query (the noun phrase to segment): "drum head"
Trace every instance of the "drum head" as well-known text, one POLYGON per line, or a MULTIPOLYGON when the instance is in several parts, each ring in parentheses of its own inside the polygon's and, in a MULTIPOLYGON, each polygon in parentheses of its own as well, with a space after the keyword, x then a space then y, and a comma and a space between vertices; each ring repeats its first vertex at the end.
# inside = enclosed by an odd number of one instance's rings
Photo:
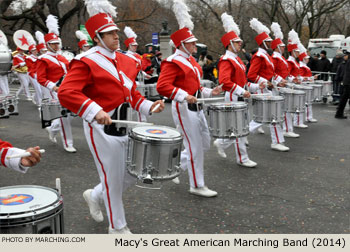
POLYGON ((8 45, 8 41, 6 36, 0 29, 0 44, 4 44, 6 47, 8 45))
POLYGON ((26 185, 21 186, 16 186, 4 187, 0 188, 0 219, 4 218, 8 219, 8 215, 14 215, 18 214, 25 215, 32 215, 34 211, 37 211, 52 205, 59 201, 59 197, 58 193, 54 189, 38 186, 26 185))
POLYGON ((31 41, 35 41, 34 40, 32 36, 28 31, 22 30, 18 30, 14 33, 13 37, 14 43, 15 41, 16 46, 23 50, 27 51, 30 45, 31 45, 31 41))
POLYGON ((284 97, 282 96, 273 96, 272 94, 266 95, 262 94, 264 95, 258 95, 260 94, 252 96, 252 99, 255 100, 260 100, 273 101, 277 101, 284 100, 284 97))
POLYGON ((142 126, 133 128, 131 132, 132 132, 133 135, 136 135, 141 138, 145 138, 170 139, 181 138, 181 134, 176 130, 172 128, 164 126, 156 125, 152 125, 148 126, 142 126))
POLYGON ((222 110, 220 109, 225 110, 229 108, 246 108, 247 106, 248 105, 244 102, 216 102, 218 103, 213 103, 209 105, 209 109, 222 110))

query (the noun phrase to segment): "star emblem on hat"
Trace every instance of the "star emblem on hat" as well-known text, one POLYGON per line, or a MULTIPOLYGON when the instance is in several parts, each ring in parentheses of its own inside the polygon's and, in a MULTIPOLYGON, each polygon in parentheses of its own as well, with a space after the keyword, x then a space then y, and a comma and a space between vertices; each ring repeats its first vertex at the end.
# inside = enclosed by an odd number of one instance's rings
POLYGON ((193 35, 191 31, 192 30, 188 30, 188 32, 190 35, 191 37, 193 35))
POLYGON ((22 34, 22 38, 18 38, 18 40, 20 40, 22 44, 22 46, 26 44, 29 46, 29 44, 25 36, 23 35, 22 34))
POLYGON ((103 19, 105 19, 109 22, 107 23, 113 23, 113 20, 111 16, 107 16, 103 19))

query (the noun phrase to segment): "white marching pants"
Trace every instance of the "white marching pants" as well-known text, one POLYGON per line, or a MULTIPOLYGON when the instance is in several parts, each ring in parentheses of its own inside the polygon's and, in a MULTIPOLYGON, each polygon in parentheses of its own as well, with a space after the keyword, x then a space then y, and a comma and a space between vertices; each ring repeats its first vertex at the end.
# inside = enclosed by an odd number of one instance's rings
POLYGON ((294 116, 294 125, 300 125, 304 124, 304 120, 305 114, 304 112, 298 112, 300 113, 295 113, 294 116))
POLYGON ((288 112, 285 112, 283 126, 283 130, 286 132, 293 132, 293 114, 288 112))
MULTIPOLYGON (((272 144, 278 144, 283 143, 285 142, 283 134, 283 131, 280 124, 271 124, 269 125, 270 131, 272 144)), ((258 128, 262 126, 262 124, 260 123, 258 123, 252 120, 249 125, 250 132, 255 132, 258 128)))
POLYGON ((41 105, 42 95, 42 91, 41 86, 37 81, 36 79, 31 77, 31 76, 28 75, 29 78, 31 83, 35 90, 35 94, 33 98, 34 98, 35 103, 39 106, 41 105))
POLYGON ((19 79, 21 85, 19 89, 16 93, 17 97, 18 96, 24 91, 27 98, 31 98, 31 95, 29 89, 29 81, 30 83, 29 76, 26 74, 28 73, 16 73, 19 79))
POLYGON ((113 229, 120 229, 127 226, 122 198, 123 191, 129 186, 136 183, 136 178, 132 177, 126 170, 126 160, 128 137, 124 136, 119 137, 115 136, 111 136, 104 133, 104 125, 97 124, 97 121, 90 124, 84 121, 84 133, 95 162, 98 172, 101 184, 96 186, 93 191, 92 196, 94 199, 98 199, 101 195, 101 189, 106 210, 110 226, 113 229))
POLYGON ((0 75, 0 89, 2 93, 1 94, 5 96, 7 96, 10 92, 8 84, 8 79, 7 75, 0 75))
POLYGON ((204 115, 203 110, 199 111, 192 111, 188 110, 188 106, 187 102, 180 103, 173 101, 172 104, 172 113, 173 119, 177 129, 180 131, 183 136, 183 141, 185 150, 181 152, 181 161, 182 169, 188 170, 190 186, 196 188, 205 186, 204 177, 204 152, 210 149, 210 137, 207 122, 204 115))
POLYGON ((218 139, 218 141, 217 141, 221 148, 226 149, 230 147, 233 143, 235 149, 236 159, 237 163, 244 163, 248 161, 249 159, 245 142, 246 142, 246 137, 239 137, 241 138, 231 139, 218 139))
POLYGON ((313 119, 313 117, 312 104, 309 104, 306 108, 306 121, 309 121, 313 119))

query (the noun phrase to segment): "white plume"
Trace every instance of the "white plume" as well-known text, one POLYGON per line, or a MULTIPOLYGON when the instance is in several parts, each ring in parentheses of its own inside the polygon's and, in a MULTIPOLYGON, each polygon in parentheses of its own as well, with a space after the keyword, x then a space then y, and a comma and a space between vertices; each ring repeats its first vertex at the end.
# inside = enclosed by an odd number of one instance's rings
POLYGON ((189 11, 189 9, 183 0, 174 0, 173 9, 175 16, 179 25, 179 29, 186 27, 190 30, 193 30, 194 26, 194 25, 191 19, 192 18, 190 14, 188 13, 189 11))
POLYGON ((77 30, 75 34, 76 34, 76 36, 80 41, 84 40, 88 40, 87 36, 81 31, 79 30, 77 30))
POLYGON ((294 30, 293 28, 288 34, 288 42, 292 44, 296 44, 300 43, 300 41, 298 35, 294 30))
POLYGON ((281 32, 281 28, 279 24, 275 22, 273 22, 271 26, 271 31, 274 33, 274 37, 283 40, 284 36, 282 30, 281 32))
POLYGON ((46 20, 46 25, 49 31, 49 33, 53 33, 57 35, 58 37, 59 35, 59 30, 58 21, 57 17, 50 14, 50 16, 49 14, 46 20))
POLYGON ((97 14, 102 13, 110 14, 112 17, 116 17, 117 16, 116 7, 111 4, 108 0, 85 0, 85 4, 87 8, 87 10, 90 16, 91 17, 97 14))
POLYGON ((128 39, 129 38, 135 38, 136 40, 137 36, 136 33, 128 26, 127 25, 124 29, 124 32, 128 39))
POLYGON ((269 28, 262 24, 258 19, 254 18, 249 21, 250 25, 250 27, 254 30, 259 34, 263 33, 264 32, 268 34, 268 36, 270 32, 269 28))
POLYGON ((299 42, 298 44, 298 48, 300 52, 300 54, 307 51, 305 47, 304 47, 302 43, 299 42))
POLYGON ((224 29, 226 33, 229 32, 234 31, 239 37, 240 33, 240 30, 238 26, 235 22, 232 16, 227 14, 226 12, 221 15, 221 21, 222 19, 224 29))
POLYGON ((169 44, 172 48, 175 48, 175 46, 174 42, 170 39, 169 44))
POLYGON ((39 44, 40 44, 44 43, 45 45, 44 34, 42 32, 38 31, 36 31, 35 34, 35 36, 39 44))
POLYGON ((29 36, 28 41, 29 45, 34 45, 32 44, 36 45, 36 43, 33 37, 31 36, 29 36))

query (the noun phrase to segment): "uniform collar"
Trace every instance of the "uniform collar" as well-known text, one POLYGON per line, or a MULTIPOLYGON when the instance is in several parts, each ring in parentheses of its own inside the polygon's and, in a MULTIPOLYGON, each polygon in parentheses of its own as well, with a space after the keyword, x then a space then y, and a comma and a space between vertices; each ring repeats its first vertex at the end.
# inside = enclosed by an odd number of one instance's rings
POLYGON ((228 50, 226 50, 226 53, 228 56, 236 58, 237 56, 237 54, 228 50))
POLYGON ((58 53, 55 53, 48 50, 46 53, 47 54, 51 56, 55 56, 54 57, 58 55, 58 53))
POLYGON ((175 54, 178 55, 182 56, 188 59, 190 58, 190 55, 178 49, 176 49, 175 54))
POLYGON ((109 58, 114 59, 115 59, 116 55, 116 52, 114 51, 112 52, 100 46, 96 46, 97 51, 98 51, 103 55, 109 58))

